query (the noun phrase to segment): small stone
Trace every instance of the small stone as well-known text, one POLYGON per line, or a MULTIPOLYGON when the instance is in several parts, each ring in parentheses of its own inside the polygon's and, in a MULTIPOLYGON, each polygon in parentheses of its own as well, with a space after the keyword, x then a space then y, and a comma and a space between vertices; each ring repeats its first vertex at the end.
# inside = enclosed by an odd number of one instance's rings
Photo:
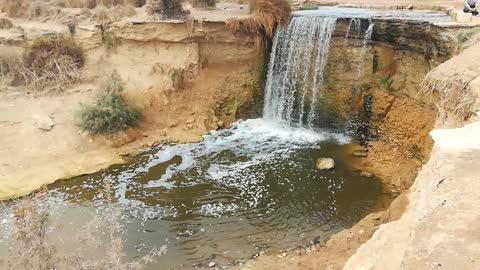
POLYGON ((220 121, 217 122, 218 125, 221 129, 223 127, 224 123, 224 122, 220 120, 220 121))
POLYGON ((329 158, 320 158, 316 160, 316 168, 322 170, 329 170, 334 168, 335 166, 335 162, 333 159, 329 158))
POLYGON ((194 123, 195 121, 195 119, 193 118, 191 118, 186 121, 187 124, 194 123))
POLYGON ((369 178, 373 178, 374 176, 374 174, 369 172, 361 171, 360 174, 361 177, 369 178))
POLYGON ((356 157, 367 157, 368 155, 368 151, 366 150, 357 150, 353 151, 352 155, 356 157))
POLYGON ((166 136, 167 134, 166 130, 164 129, 163 128, 160 132, 161 137, 162 136, 166 136))
POLYGON ((359 230, 358 232, 359 234, 363 234, 364 232, 364 230, 359 230))
POLYGON ((208 265, 208 267, 212 268, 216 266, 216 263, 214 262, 210 262, 208 265))

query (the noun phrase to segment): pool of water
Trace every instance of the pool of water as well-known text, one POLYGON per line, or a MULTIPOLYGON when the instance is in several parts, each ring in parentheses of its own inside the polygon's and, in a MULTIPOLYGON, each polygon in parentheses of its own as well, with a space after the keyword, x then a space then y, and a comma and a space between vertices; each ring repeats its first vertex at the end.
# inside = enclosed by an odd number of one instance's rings
MULTIPOLYGON (((55 183, 50 188, 50 201, 55 207, 51 218, 63 228, 55 233, 55 239, 61 239, 62 252, 68 253, 69 249, 74 250, 77 244, 74 237, 94 215, 103 213, 105 206, 103 192, 105 178, 111 183, 114 196, 113 207, 120 210, 120 222, 125 232, 127 259, 132 260, 145 254, 152 248, 167 245, 168 250, 156 265, 152 265, 149 269, 184 269, 214 261, 222 265, 238 263, 265 249, 276 250, 294 248, 316 238, 324 242, 332 234, 350 226, 369 213, 381 199, 382 186, 378 180, 359 177, 359 172, 353 169, 344 154, 345 145, 351 140, 342 134, 324 130, 310 130, 273 124, 260 119, 235 122, 232 128, 213 132, 205 136, 202 142, 191 144, 177 144, 152 147, 126 164, 114 166, 102 172, 55 183), (320 157, 333 157, 337 162, 334 170, 320 171, 315 168, 315 160, 320 157)), ((0 224, 2 230, 8 231, 12 214, 8 206, 1 211, 0 224)), ((11 241, 5 234, 0 241, 0 253, 4 254, 11 241)))

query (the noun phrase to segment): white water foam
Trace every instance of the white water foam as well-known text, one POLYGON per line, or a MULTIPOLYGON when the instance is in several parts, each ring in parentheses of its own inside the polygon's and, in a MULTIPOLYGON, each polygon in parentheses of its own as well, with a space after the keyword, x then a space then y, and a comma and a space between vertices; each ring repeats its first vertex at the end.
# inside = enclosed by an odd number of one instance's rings
MULTIPOLYGON (((263 119, 251 119, 249 120, 241 120, 233 124, 231 128, 218 131, 213 131, 209 134, 199 143, 164 146, 154 154, 149 162, 143 166, 143 170, 147 170, 158 164, 168 161, 177 156, 181 157, 181 163, 170 165, 160 179, 148 182, 146 188, 163 187, 169 189, 172 185, 169 181, 174 175, 199 166, 205 166, 206 162, 202 162, 202 157, 216 158, 216 163, 210 163, 205 174, 213 181, 224 181, 224 184, 244 190, 245 186, 252 186, 248 179, 241 181, 233 180, 249 167, 267 162, 274 157, 284 159, 288 158, 293 150, 303 148, 318 148, 321 141, 333 141, 339 144, 345 144, 350 142, 350 138, 340 133, 331 133, 326 131, 301 128, 295 128, 285 125, 270 122, 263 119), (227 150, 237 157, 242 157, 243 161, 222 163, 222 158, 215 156, 227 150)), ((259 179, 262 175, 257 175, 259 179)))

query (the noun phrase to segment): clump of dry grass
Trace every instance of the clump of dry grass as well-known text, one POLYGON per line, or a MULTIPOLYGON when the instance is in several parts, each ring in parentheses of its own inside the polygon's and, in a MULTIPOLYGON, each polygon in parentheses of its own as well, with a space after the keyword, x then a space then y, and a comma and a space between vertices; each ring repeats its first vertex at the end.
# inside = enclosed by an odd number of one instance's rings
POLYGON ((252 15, 244 19, 231 19, 227 20, 227 24, 234 32, 243 32, 252 35, 265 35, 269 37, 273 37, 275 27, 278 26, 287 24, 290 16, 291 10, 289 3, 285 0, 257 0, 255 3, 252 15))
POLYGON ((129 17, 136 15, 136 12, 134 7, 130 5, 119 5, 108 8, 102 5, 93 10, 93 14, 92 19, 102 22, 107 21, 118 21, 122 19, 122 18, 129 17))
POLYGON ((28 0, 4 0, 1 10, 6 13, 9 17, 32 18, 47 16, 55 15, 59 12, 58 8, 53 7, 50 3, 44 1, 28 0))
POLYGON ((81 78, 81 74, 80 69, 85 65, 85 58, 83 49, 71 38, 63 37, 52 38, 41 37, 34 40, 30 46, 26 50, 14 70, 14 85, 29 85, 38 90, 52 86, 61 87, 75 82, 81 78))
POLYGON ((215 0, 190 0, 190 3, 195 7, 203 7, 201 8, 210 7, 215 7, 217 1, 215 0))
POLYGON ((45 190, 33 196, 33 199, 29 197, 25 198, 18 203, 18 206, 15 211, 15 221, 13 231, 14 238, 18 244, 18 248, 17 253, 19 258, 14 263, 16 264, 14 268, 22 266, 26 269, 54 269, 56 252, 55 248, 48 242, 46 238, 49 219, 49 208, 43 204, 36 204, 34 202, 42 199, 45 195, 45 190))
POLYGON ((13 24, 10 20, 6 18, 0 18, 0 29, 9 29, 13 27, 13 24))
POLYGON ((441 77, 440 79, 434 68, 425 78, 422 83, 421 89, 421 93, 426 96, 434 99, 438 111, 437 124, 442 126, 445 125, 455 125, 455 123, 461 123, 472 115, 476 97, 468 88, 468 83, 463 82, 441 77))
POLYGON ((147 14, 152 15, 156 13, 160 14, 164 17, 167 18, 171 18, 184 17, 187 13, 187 11, 183 10, 183 7, 181 3, 181 0, 148 0, 145 6, 146 10, 147 10, 147 14))
POLYGON ((28 2, 19 0, 4 0, 2 6, 1 10, 6 13, 9 17, 18 17, 21 15, 23 16, 25 13, 25 11, 28 6, 28 2))
MULTIPOLYGON (((44 190, 32 196, 28 196, 15 203, 14 210, 14 222, 11 234, 16 243, 5 260, 10 269, 39 269, 43 270, 52 269, 101 270, 109 269, 114 270, 142 270, 148 265, 156 262, 166 251, 166 245, 158 249, 152 249, 148 254, 137 260, 129 262, 124 261, 127 256, 124 250, 126 234, 120 222, 120 210, 114 207, 110 180, 104 180, 103 198, 106 206, 102 214, 96 216, 86 225, 84 230, 80 232, 78 239, 69 238, 78 245, 73 255, 60 256, 57 249, 52 240, 55 233, 61 226, 54 223, 52 212, 51 203, 48 198, 48 192, 44 190), (100 248, 105 249, 105 255, 92 257, 91 250, 100 248), (102 241, 98 240, 100 235, 106 235, 106 240, 102 241)), ((1 236, 6 236, 6 232, 1 236)))

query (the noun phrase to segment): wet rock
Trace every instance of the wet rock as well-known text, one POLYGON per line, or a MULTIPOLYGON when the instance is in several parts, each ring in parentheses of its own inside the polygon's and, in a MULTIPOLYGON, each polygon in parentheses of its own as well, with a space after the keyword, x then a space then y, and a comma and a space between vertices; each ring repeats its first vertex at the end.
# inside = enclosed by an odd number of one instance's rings
POLYGON ((34 119, 34 125, 39 129, 45 131, 51 131, 55 125, 55 123, 51 117, 49 116, 35 116, 34 119))
POLYGON ((353 151, 352 155, 355 157, 367 157, 368 155, 368 151, 366 150, 357 150, 353 151))
POLYGON ((334 168, 335 166, 335 161, 331 158, 320 158, 316 160, 316 168, 322 170, 329 170, 334 168))
POLYGON ((369 172, 363 171, 361 171, 360 174, 361 177, 369 178, 373 178, 374 176, 374 174, 369 172))

